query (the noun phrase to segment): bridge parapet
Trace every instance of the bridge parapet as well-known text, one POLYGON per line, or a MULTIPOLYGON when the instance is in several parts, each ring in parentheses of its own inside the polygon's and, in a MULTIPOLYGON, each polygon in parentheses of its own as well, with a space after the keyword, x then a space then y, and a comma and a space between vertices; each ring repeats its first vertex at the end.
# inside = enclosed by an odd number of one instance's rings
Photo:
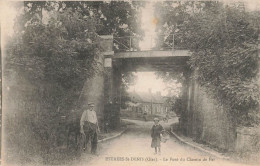
POLYGON ((187 50, 171 50, 157 51, 151 50, 149 51, 142 51, 124 52, 119 52, 115 53, 115 54, 114 58, 153 58, 158 57, 156 58, 165 57, 187 57, 191 56, 191 52, 187 50))
POLYGON ((114 47, 115 52, 126 52, 143 51, 147 51, 152 50, 156 51, 175 50, 182 50, 186 48, 182 46, 184 45, 178 36, 178 34, 172 34, 168 35, 149 35, 144 37, 138 36, 131 36, 115 37, 115 35, 113 39, 114 47))

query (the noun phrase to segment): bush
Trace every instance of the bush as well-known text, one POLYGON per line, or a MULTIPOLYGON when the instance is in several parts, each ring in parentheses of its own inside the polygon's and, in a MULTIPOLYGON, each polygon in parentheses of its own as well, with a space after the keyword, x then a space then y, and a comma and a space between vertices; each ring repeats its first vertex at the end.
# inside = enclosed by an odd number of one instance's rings
POLYGON ((11 160, 15 159, 27 162, 35 162, 34 159, 38 158, 40 162, 51 163, 55 158, 53 154, 59 155, 61 153, 58 149, 66 143, 66 123, 61 123, 61 116, 68 115, 69 110, 75 107, 83 85, 86 79, 91 77, 97 70, 97 64, 95 60, 100 53, 98 43, 99 39, 96 33, 96 23, 95 19, 85 17, 77 11, 72 12, 71 8, 61 12, 52 12, 47 23, 44 23, 36 17, 29 20, 21 31, 17 31, 8 46, 5 68, 6 85, 10 87, 4 87, 10 89, 7 94, 5 101, 9 104, 7 109, 11 113, 7 113, 6 130, 7 145, 14 153, 11 160))

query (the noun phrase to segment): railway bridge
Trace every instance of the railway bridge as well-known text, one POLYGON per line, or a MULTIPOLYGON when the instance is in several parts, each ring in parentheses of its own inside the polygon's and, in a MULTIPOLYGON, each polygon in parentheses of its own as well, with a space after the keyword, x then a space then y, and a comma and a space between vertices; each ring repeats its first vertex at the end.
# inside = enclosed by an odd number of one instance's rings
POLYGON ((187 50, 174 46, 174 43, 160 44, 166 47, 150 47, 150 49, 141 50, 135 46, 135 39, 129 38, 131 40, 120 40, 123 38, 118 38, 111 36, 101 36, 100 47, 101 45, 103 51, 98 60, 100 65, 99 67, 103 74, 97 74, 91 79, 86 81, 80 96, 80 101, 84 103, 88 102, 90 100, 95 102, 97 114, 101 122, 109 122, 111 129, 120 126, 120 114, 121 92, 122 75, 127 72, 150 71, 154 71, 179 72, 183 74, 184 80, 182 94, 182 111, 179 123, 179 126, 182 133, 195 139, 195 140, 202 141, 225 150, 229 149, 233 150, 236 144, 236 132, 231 119, 223 107, 218 107, 215 100, 211 98, 203 88, 192 78, 194 71, 192 71, 187 63, 191 55, 191 53, 187 50))

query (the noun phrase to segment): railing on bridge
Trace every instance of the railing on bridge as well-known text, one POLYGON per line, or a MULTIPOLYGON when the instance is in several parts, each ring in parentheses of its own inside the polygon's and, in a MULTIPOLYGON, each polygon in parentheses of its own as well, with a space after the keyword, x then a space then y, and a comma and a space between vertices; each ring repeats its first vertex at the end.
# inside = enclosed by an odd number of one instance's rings
POLYGON ((114 49, 116 52, 131 51, 139 51, 158 50, 172 50, 177 49, 179 50, 186 49, 182 46, 184 45, 180 39, 177 37, 176 39, 176 33, 175 35, 171 34, 172 35, 165 35, 147 36, 143 37, 145 38, 134 36, 114 37, 113 39, 114 45, 114 49))

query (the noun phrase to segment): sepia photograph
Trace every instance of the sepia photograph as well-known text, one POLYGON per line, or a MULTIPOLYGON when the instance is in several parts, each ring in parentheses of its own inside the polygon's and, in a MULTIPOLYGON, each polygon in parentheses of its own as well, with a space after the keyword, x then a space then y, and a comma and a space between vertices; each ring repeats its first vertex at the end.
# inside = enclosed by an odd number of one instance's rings
POLYGON ((255 166, 260 164, 260 0, 210 0, 206 1, 188 0, 106 0, 60 1, 50 0, 42 1, 2 0, 0 4, 1 30, 0 109, 0 137, 1 141, 0 166, 48 166, 52 165, 73 166, 198 166, 255 166))

